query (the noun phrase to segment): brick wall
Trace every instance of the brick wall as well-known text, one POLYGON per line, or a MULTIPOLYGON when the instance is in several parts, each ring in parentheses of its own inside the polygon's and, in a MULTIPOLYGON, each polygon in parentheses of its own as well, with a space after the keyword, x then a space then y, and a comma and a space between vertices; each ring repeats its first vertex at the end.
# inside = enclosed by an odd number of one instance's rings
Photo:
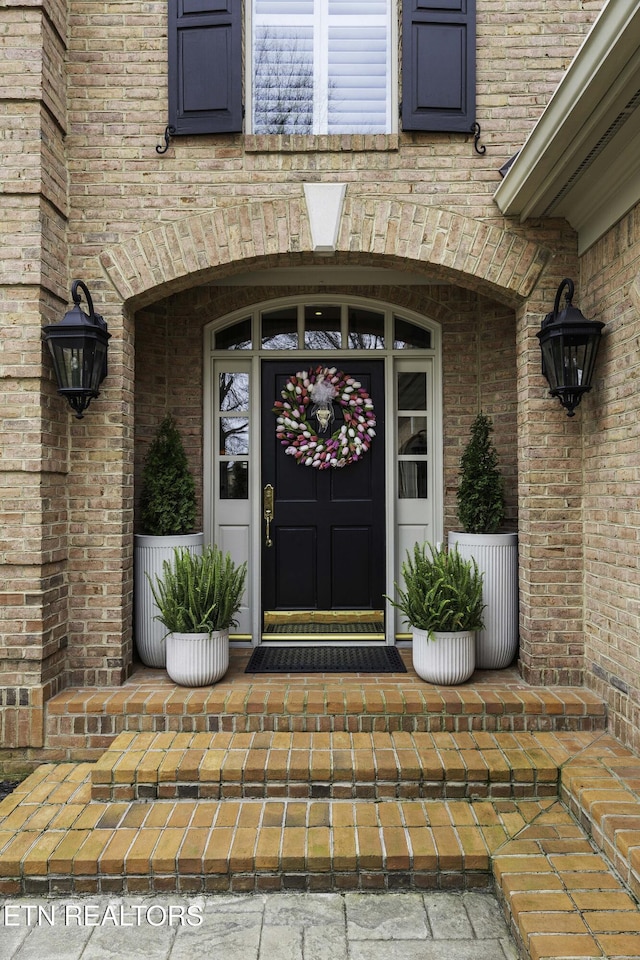
POLYGON ((0 741, 5 747, 42 743, 42 703, 62 685, 69 613, 66 568, 69 514, 67 501, 68 429, 66 418, 59 418, 48 371, 43 371, 42 325, 58 318, 67 279, 67 175, 64 156, 66 12, 63 0, 52 0, 48 3, 0 4, 0 73, 3 95, 0 110, 3 138, 2 215, 0 219, 0 382, 2 386, 0 462, 0 555, 4 564, 0 595, 0 741))
POLYGON ((639 534, 640 398, 638 393, 640 318, 640 300, 636 293, 640 264, 640 207, 636 207, 582 257, 578 303, 586 317, 606 322, 597 364, 594 390, 582 401, 585 502, 584 549, 586 664, 587 683, 608 702, 611 728, 619 736, 640 750, 640 555, 639 534))
MULTIPOLYGON (((478 112, 486 154, 475 153, 472 135, 399 134, 387 137, 280 138, 232 136, 175 138, 164 157, 154 151, 166 125, 166 0, 50 1, 0 4, 0 71, 13 96, 0 103, 7 159, 2 196, 0 286, 2 357, 2 458, 0 465, 6 593, 0 649, 0 673, 14 702, 31 685, 49 693, 62 683, 120 683, 131 663, 131 602, 134 471, 159 415, 155 400, 177 407, 194 463, 201 444, 199 386, 180 358, 201 351, 201 318, 176 325, 166 311, 168 297, 210 297, 218 316, 232 309, 233 292, 203 293, 199 285, 240 269, 314 263, 301 189, 304 181, 346 181, 349 193, 335 262, 431 270, 433 277, 451 283, 452 312, 445 325, 447 453, 447 524, 452 523, 454 479, 463 436, 480 400, 496 421, 496 436, 508 480, 510 520, 516 517, 516 472, 520 489, 524 665, 531 674, 564 680, 578 674, 581 654, 582 573, 578 547, 560 581, 546 579, 550 533, 555 550, 581 516, 581 473, 573 468, 581 427, 568 424, 544 397, 535 333, 565 269, 576 276, 574 235, 564 225, 506 223, 492 201, 500 167, 523 143, 601 7, 602 0, 531 1, 478 0, 478 112), (52 386, 49 362, 43 366, 40 327, 61 317, 73 277, 85 280, 111 331, 108 380, 82 422, 74 420, 52 386), (476 360, 474 380, 456 370, 457 349, 476 360), (514 363, 518 378, 517 413, 513 401, 514 363), (517 461, 512 444, 516 422, 519 434, 517 461)), ((391 299, 398 304, 421 295, 398 290, 391 299)))

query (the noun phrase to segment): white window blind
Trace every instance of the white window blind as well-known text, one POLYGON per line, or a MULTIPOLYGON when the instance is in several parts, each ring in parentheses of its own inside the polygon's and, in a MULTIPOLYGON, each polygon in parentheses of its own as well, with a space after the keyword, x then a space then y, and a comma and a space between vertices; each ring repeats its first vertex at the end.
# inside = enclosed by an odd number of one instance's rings
POLYGON ((257 17, 274 15, 279 16, 283 15, 290 18, 301 15, 307 16, 313 15, 314 9, 314 0, 255 0, 254 5, 255 13, 257 17))
POLYGON ((391 131, 390 0, 253 0, 253 65, 252 69, 253 129, 256 133, 378 133, 391 131))

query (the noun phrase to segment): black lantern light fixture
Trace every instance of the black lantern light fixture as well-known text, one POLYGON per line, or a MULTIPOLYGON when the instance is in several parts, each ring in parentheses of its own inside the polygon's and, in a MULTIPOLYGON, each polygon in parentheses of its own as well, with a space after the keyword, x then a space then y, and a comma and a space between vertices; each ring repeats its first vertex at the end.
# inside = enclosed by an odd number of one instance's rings
POLYGON ((107 373, 107 346, 110 335, 103 317, 95 313, 90 292, 82 280, 74 280, 71 290, 74 307, 68 311, 61 322, 44 327, 43 333, 53 359, 59 394, 66 397, 77 418, 81 418, 91 399, 99 395, 99 387, 107 373), (81 296, 79 289, 84 293, 89 311, 88 317, 80 307, 81 296))
POLYGON ((574 282, 565 278, 558 287, 553 312, 547 314, 538 333, 542 354, 542 371, 550 386, 550 394, 559 398, 569 417, 573 416, 583 394, 591 389, 591 384, 603 323, 586 319, 578 308, 573 306, 574 282), (566 307, 559 313, 560 297, 566 286, 566 307))

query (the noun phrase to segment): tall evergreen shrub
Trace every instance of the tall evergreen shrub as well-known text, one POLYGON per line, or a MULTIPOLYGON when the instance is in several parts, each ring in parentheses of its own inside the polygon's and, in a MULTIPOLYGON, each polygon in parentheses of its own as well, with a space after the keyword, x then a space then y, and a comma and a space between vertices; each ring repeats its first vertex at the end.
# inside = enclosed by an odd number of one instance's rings
POLYGON ((188 534, 193 532, 196 516, 196 503, 195 486, 179 432, 171 415, 167 415, 162 422, 147 454, 142 475, 142 491, 140 501, 140 515, 144 534, 162 536, 188 534))
POLYGON ((493 427, 489 418, 480 412, 472 424, 471 435, 460 462, 460 479, 457 493, 458 515, 465 532, 473 534, 494 534, 503 522, 505 513, 503 480, 498 464, 498 456, 491 437, 493 427))

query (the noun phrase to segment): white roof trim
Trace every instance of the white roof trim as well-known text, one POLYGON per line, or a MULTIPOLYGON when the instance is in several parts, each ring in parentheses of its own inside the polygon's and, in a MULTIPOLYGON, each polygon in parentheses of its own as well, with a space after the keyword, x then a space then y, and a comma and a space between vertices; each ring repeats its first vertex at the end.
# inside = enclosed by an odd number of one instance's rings
MULTIPOLYGON (((627 210, 620 211, 612 221, 613 210, 620 208, 620 202, 609 207, 607 212, 601 198, 606 191, 615 196, 614 181, 620 189, 620 181, 607 173, 621 153, 627 153, 625 204, 628 210, 640 197, 629 186, 637 182, 636 171, 628 169, 631 155, 628 149, 637 137, 640 97, 634 97, 640 89, 640 0, 609 0, 585 40, 545 110, 494 196, 501 213, 525 219, 550 215, 565 216, 577 230, 587 231, 579 246, 584 247, 587 233, 591 241, 627 210), (586 224, 584 210, 596 201, 601 216, 587 218, 598 222, 586 224), (601 167, 600 176, 587 175, 591 167, 601 167), (573 218, 572 210, 582 207, 582 214, 573 218), (603 174, 611 180, 611 187, 602 181, 603 174)), ((634 166, 640 171, 640 155, 636 150, 634 166)))

